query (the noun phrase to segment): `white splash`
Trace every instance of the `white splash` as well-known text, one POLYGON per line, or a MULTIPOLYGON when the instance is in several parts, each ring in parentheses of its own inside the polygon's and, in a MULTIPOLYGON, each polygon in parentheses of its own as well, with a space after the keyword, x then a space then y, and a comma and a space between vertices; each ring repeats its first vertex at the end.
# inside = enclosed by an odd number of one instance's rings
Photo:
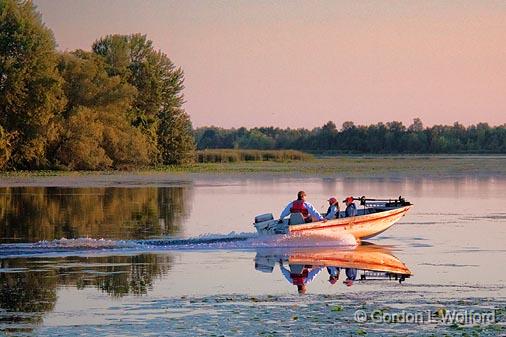
POLYGON ((47 241, 46 240, 37 242, 33 244, 33 247, 38 248, 64 248, 87 249, 92 249, 115 248, 129 246, 128 241, 109 240, 101 238, 99 239, 95 239, 86 237, 82 238, 70 239, 64 238, 47 241))

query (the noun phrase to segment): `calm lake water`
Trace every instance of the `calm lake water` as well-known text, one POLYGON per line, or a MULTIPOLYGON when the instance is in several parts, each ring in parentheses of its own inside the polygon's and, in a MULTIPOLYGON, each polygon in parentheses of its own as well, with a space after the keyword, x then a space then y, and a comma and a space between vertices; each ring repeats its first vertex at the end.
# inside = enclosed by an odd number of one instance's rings
POLYGON ((487 177, 388 179, 366 179, 286 178, 255 176, 207 176, 165 180, 162 174, 152 179, 148 176, 106 181, 99 184, 80 182, 77 177, 71 185, 51 178, 18 182, 10 187, 0 187, 0 331, 10 335, 157 335, 261 336, 322 334, 329 335, 456 335, 505 335, 506 291, 506 246, 506 179, 487 177), (301 189, 307 192, 309 201, 323 211, 330 195, 342 200, 347 195, 377 197, 405 197, 415 205, 401 221, 384 233, 357 247, 344 246, 349 240, 336 238, 326 243, 257 238, 252 223, 255 215, 271 212, 277 217, 282 209, 301 189), (306 286, 306 294, 299 295, 297 287, 282 273, 297 261, 317 275, 306 286), (396 268, 406 268, 413 274, 401 283, 396 280, 396 274, 361 270, 362 259, 388 261, 396 268), (341 270, 339 280, 332 285, 327 268, 317 269, 323 259, 334 259, 341 270), (446 315, 453 312, 467 316, 456 323, 446 315), (356 281, 344 283, 351 269, 357 270, 356 281), (407 322, 391 321, 402 314, 407 322))

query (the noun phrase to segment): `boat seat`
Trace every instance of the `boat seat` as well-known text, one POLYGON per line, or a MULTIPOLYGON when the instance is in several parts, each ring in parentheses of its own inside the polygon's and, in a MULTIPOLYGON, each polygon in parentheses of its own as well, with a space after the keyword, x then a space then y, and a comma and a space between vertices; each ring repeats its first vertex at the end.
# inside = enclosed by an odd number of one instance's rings
POLYGON ((290 216, 289 224, 292 225, 306 224, 305 223, 304 218, 302 214, 300 213, 291 213, 290 216))

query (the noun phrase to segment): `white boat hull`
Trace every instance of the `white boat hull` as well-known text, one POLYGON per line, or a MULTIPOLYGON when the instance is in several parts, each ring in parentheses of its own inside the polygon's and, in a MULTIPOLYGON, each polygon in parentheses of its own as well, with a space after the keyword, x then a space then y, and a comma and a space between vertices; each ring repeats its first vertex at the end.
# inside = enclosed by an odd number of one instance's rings
POLYGON ((408 205, 384 211, 369 214, 324 221, 314 222, 296 225, 278 224, 276 220, 271 220, 261 224, 254 224, 260 234, 284 234, 282 233, 324 236, 332 236, 338 234, 347 233, 351 234, 358 240, 367 239, 375 236, 385 231, 405 215, 412 205, 408 205))

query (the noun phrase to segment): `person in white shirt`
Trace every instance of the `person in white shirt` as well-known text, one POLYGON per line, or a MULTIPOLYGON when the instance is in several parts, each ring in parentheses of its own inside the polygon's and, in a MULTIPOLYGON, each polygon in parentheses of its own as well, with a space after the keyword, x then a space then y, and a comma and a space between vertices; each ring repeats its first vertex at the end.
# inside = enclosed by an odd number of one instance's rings
POLYGON ((290 202, 280 214, 280 222, 287 216, 292 213, 301 213, 303 216, 306 223, 311 222, 315 219, 316 221, 320 221, 325 220, 319 212, 315 209, 313 205, 306 201, 306 193, 303 191, 299 191, 297 195, 297 200, 290 202))
POLYGON ((296 286, 300 295, 305 294, 307 289, 306 286, 315 279, 322 269, 322 267, 318 267, 308 266, 297 264, 289 264, 290 271, 282 264, 282 261, 279 262, 280 269, 282 273, 288 282, 296 286))

